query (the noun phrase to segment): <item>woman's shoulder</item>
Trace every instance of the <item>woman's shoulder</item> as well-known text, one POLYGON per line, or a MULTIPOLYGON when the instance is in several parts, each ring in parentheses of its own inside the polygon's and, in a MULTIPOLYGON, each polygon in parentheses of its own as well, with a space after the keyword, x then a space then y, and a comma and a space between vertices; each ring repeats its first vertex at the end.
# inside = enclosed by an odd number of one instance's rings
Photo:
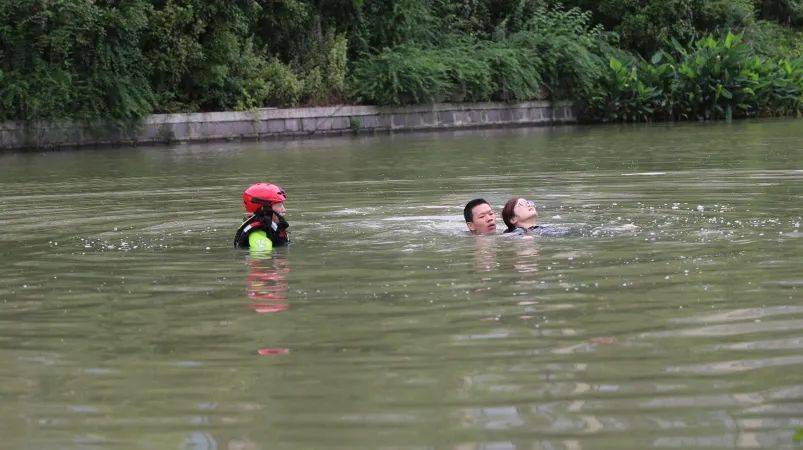
POLYGON ((564 236, 570 234, 571 230, 569 228, 546 224, 538 225, 528 228, 524 228, 518 227, 512 230, 506 230, 503 234, 503 236, 508 237, 529 235, 544 236, 564 236))
POLYGON ((547 236, 564 236, 570 234, 571 230, 569 228, 553 225, 545 224, 543 225, 539 225, 530 229, 529 232, 535 234, 547 236))
POLYGON ((508 237, 519 236, 527 234, 527 230, 523 228, 517 227, 517 228, 510 230, 505 230, 502 235, 508 237))

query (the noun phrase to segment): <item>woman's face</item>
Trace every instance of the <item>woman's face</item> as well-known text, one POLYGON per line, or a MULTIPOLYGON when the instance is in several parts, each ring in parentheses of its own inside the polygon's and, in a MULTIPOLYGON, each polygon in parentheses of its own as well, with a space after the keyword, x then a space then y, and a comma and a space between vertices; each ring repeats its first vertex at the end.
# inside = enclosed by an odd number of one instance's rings
POLYGON ((534 202, 527 200, 523 198, 519 198, 513 210, 514 215, 517 223, 522 221, 527 220, 533 217, 537 217, 537 213, 534 202))

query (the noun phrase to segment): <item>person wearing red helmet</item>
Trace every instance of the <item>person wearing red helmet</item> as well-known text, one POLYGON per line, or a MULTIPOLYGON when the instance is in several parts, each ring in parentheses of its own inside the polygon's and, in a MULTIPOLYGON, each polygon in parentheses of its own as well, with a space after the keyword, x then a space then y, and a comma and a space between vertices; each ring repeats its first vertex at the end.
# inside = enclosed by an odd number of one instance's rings
POLYGON ((289 225, 283 216, 286 211, 284 203, 286 199, 286 193, 281 187, 268 183, 257 183, 248 187, 243 194, 243 203, 249 215, 237 231, 234 241, 235 247, 244 248, 260 251, 267 251, 276 246, 286 245, 288 241, 287 229, 289 225))

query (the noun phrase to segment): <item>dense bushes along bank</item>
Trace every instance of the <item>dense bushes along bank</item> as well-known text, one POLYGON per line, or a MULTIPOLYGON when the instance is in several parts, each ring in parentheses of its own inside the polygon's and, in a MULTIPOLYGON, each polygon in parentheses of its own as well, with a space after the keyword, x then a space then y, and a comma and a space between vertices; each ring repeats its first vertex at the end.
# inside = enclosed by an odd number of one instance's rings
POLYGON ((802 38, 803 6, 799 0, 568 0, 562 6, 551 0, 145 0, 0 0, 0 120, 54 118, 134 120, 152 112, 239 110, 265 106, 318 105, 345 102, 399 105, 440 101, 527 100, 543 97, 573 99, 581 105, 584 118, 602 121, 721 118, 760 115, 800 114, 803 97, 802 38))

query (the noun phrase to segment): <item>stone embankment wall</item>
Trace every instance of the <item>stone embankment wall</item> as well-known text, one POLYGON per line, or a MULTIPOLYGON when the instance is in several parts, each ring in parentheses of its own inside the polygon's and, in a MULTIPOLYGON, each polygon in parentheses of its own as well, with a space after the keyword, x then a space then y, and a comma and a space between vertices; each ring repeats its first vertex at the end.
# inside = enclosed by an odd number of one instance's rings
POLYGON ((222 112, 151 115, 140 123, 128 125, 63 121, 17 122, 0 122, 0 149, 79 147, 98 145, 171 143, 178 142, 200 142, 226 140, 253 140, 335 134, 447 129, 483 127, 546 125, 576 122, 576 117, 570 102, 533 101, 513 104, 501 103, 473 103, 422 105, 405 107, 343 106, 280 109, 270 108, 244 112, 222 112))

